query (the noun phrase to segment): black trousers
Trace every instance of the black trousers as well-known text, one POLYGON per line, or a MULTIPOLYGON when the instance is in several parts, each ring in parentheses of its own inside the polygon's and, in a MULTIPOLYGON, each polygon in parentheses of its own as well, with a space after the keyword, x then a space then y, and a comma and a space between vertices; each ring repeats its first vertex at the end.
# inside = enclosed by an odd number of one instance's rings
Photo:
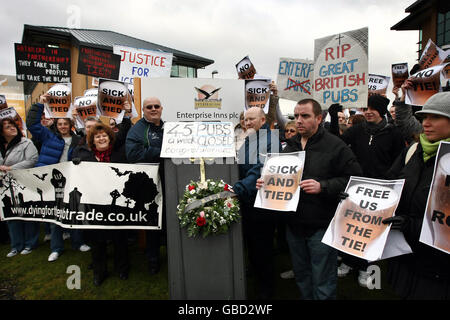
POLYGON ((114 267, 117 272, 122 273, 129 273, 129 264, 128 247, 127 230, 97 230, 103 235, 102 237, 98 236, 91 238, 91 247, 94 275, 105 275, 107 272, 107 248, 108 240, 111 240, 114 248, 114 267))
POLYGON ((3 244, 8 242, 9 240, 9 234, 6 221, 0 221, 0 243, 3 244))
POLYGON ((276 222, 276 216, 272 213, 267 213, 253 209, 242 210, 243 219, 244 235, 247 246, 247 251, 251 269, 255 276, 258 298, 269 299, 273 297, 275 285, 275 274, 273 248, 276 222))

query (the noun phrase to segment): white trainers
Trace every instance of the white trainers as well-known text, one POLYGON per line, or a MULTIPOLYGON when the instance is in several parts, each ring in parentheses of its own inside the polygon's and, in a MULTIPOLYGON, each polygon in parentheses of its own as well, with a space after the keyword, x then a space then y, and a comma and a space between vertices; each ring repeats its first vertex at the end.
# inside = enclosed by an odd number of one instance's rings
POLYGON ((64 232, 62 235, 63 240, 69 239, 70 237, 70 233, 64 232))
POLYGON ((282 279, 291 279, 295 278, 295 276, 293 270, 288 270, 288 271, 281 273, 280 276, 282 279))
POLYGON ((80 246, 79 250, 82 252, 86 252, 90 250, 91 249, 88 245, 84 244, 80 246))
POLYGON ((21 251, 21 255, 26 255, 32 252, 32 249, 30 248, 26 248, 21 251))
POLYGON ((53 252, 49 255, 48 260, 50 262, 52 262, 58 259, 59 257, 59 253, 57 252, 53 252))
POLYGON ((12 250, 5 256, 9 258, 14 256, 18 254, 18 251, 14 249, 12 250))
POLYGON ((45 234, 43 241, 46 242, 51 240, 51 234, 45 234))
POLYGON ((371 283, 372 279, 371 276, 370 278, 371 273, 364 271, 361 270, 359 271, 358 282, 361 287, 367 288, 368 286, 368 282, 370 281, 371 283))
POLYGON ((342 262, 338 268, 337 269, 337 276, 340 277, 344 277, 348 275, 352 269, 351 267, 347 265, 342 262))

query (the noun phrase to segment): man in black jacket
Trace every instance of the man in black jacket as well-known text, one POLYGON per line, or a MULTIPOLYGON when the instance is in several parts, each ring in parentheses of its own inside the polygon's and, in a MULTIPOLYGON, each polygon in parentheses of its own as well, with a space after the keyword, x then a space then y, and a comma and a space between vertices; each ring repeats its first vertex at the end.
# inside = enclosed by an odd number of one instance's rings
POLYGON ((305 99, 298 102, 294 110, 295 119, 299 134, 287 141, 287 145, 283 152, 305 151, 305 162, 302 182, 300 182, 301 192, 296 214, 290 215, 287 222, 287 238, 290 250, 297 285, 304 299, 312 299, 319 300, 336 298, 337 275, 336 277, 337 251, 321 242, 327 227, 333 217, 339 202, 339 194, 344 190, 350 175, 361 175, 361 170, 352 151, 342 140, 331 134, 320 125, 322 118, 322 111, 319 103, 312 99, 305 99))
MULTIPOLYGON (((356 156, 365 177, 380 179, 386 178, 386 174, 396 159, 405 147, 405 141, 401 133, 395 125, 387 122, 385 116, 388 111, 387 108, 389 101, 386 97, 379 95, 371 95, 368 100, 368 107, 364 109, 365 122, 355 125, 351 127, 341 135, 334 129, 333 133, 339 136, 349 145, 356 156)), ((343 261, 338 270, 338 275, 343 278, 354 268, 359 270, 358 282, 361 286, 366 287, 369 274, 367 271, 368 264, 366 260, 343 254, 343 261)), ((337 112, 342 110, 340 106, 332 105, 329 110, 333 127, 336 123, 337 112)))

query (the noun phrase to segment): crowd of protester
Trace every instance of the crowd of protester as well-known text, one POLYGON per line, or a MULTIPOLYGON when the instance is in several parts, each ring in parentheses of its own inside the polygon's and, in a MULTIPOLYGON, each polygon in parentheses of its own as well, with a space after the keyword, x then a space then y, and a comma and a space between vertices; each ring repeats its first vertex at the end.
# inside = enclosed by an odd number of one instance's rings
MULTIPOLYGON (((353 270, 358 271, 358 283, 365 287, 370 280, 367 261, 340 252, 320 242, 339 204, 345 196, 343 192, 350 176, 362 176, 380 179, 406 179, 405 186, 395 217, 382 222, 402 231, 413 250, 412 254, 389 259, 389 281, 401 298, 423 299, 427 298, 450 299, 450 256, 418 241, 439 142, 450 140, 450 92, 439 93, 430 98, 421 110, 415 112, 405 102, 405 91, 411 85, 407 80, 401 88, 394 88, 395 102, 389 107, 389 99, 381 95, 370 95, 366 108, 351 111, 341 105, 321 106, 313 99, 300 100, 293 109, 295 120, 289 121, 280 113, 276 85, 272 83, 269 112, 265 114, 262 109, 254 107, 243 112, 235 131, 236 145, 239 161, 239 180, 233 186, 233 191, 240 200, 246 251, 249 259, 249 271, 256 279, 258 298, 272 299, 275 292, 274 243, 280 251, 289 251, 293 268, 280 275, 285 279, 294 278, 303 299, 336 299, 337 278, 346 276, 353 270), (299 203, 296 213, 283 217, 270 211, 254 207, 256 192, 264 184, 259 175, 264 162, 259 156, 273 149, 286 152, 305 151, 306 156, 299 203), (252 141, 257 144, 255 162, 249 161, 252 141), (275 129, 279 129, 279 145, 275 146, 271 137, 275 129), (414 144, 416 148, 411 158, 405 161, 406 153, 414 144), (325 121, 323 109, 328 109, 330 121, 325 121)), ((164 186, 163 162, 160 157, 163 132, 163 105, 157 97, 144 98, 142 108, 143 117, 134 125, 130 121, 131 109, 127 103, 125 117, 118 126, 113 119, 106 125, 93 116, 85 120, 85 128, 81 131, 74 130, 72 119, 45 119, 44 104, 48 96, 44 95, 31 108, 27 116, 27 125, 33 140, 23 137, 15 122, 7 119, 0 120, 0 171, 4 173, 10 170, 43 166, 66 161, 80 162, 159 163, 161 179, 164 186)), ((11 250, 6 257, 29 254, 37 247, 40 230, 45 230, 44 240, 50 240, 49 262, 59 259, 64 250, 64 234, 69 233, 73 250, 91 251, 94 285, 99 286, 108 276, 106 249, 108 243, 114 244, 114 263, 120 279, 127 280, 130 267, 127 239, 129 235, 126 230, 66 230, 52 223, 41 226, 39 222, 7 221, 7 230, 0 229, 3 242, 9 237, 11 250)), ((165 235, 163 231, 146 231, 148 266, 149 272, 154 275, 160 271, 160 246, 165 235)))

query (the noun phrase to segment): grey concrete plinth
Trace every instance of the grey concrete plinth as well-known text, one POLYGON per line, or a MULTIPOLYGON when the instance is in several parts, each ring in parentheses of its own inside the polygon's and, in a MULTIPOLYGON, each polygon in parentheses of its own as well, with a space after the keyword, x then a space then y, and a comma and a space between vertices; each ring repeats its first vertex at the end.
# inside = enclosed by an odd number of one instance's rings
MULTIPOLYGON (((180 300, 227 300, 246 299, 246 288, 242 230, 241 222, 234 224, 228 234, 222 235, 214 235, 206 237, 189 238, 186 231, 180 228, 179 222, 176 212, 176 207, 183 195, 186 186, 191 180, 196 181, 200 180, 200 164, 174 164, 171 159, 165 159, 165 187, 166 205, 168 266, 170 298, 180 300)), ((206 164, 206 179, 223 179, 226 183, 233 184, 238 180, 238 168, 236 164, 206 164)))

